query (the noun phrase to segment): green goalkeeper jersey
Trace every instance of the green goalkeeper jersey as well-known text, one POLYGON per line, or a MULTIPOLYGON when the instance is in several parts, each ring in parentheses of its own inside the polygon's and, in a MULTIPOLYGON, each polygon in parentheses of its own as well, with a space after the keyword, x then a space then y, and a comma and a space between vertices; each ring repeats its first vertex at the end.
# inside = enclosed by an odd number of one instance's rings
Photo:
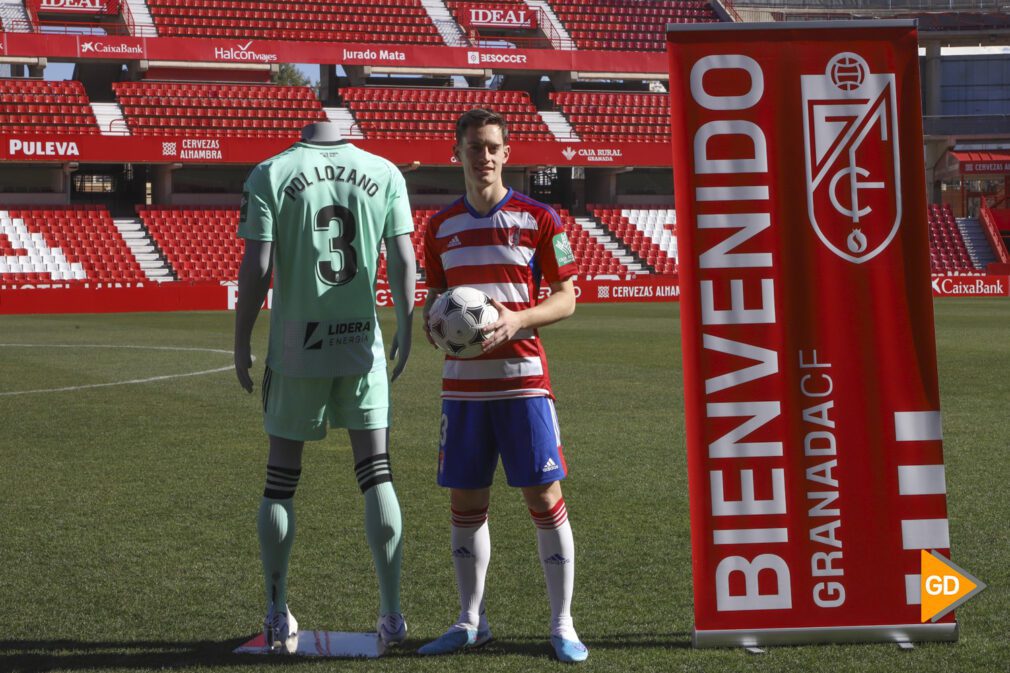
POLYGON ((244 187, 238 236, 248 239, 273 242, 273 293, 267 365, 276 372, 295 377, 330 377, 358 375, 385 368, 383 344, 375 308, 375 285, 381 239, 412 233, 413 222, 403 176, 391 162, 342 141, 328 144, 301 142, 254 167, 244 187))

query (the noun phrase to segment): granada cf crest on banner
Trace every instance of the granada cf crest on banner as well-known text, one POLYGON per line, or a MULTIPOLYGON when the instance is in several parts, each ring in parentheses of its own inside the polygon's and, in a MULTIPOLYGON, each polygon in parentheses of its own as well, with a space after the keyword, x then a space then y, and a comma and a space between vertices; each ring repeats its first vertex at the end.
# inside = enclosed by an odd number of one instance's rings
POLYGON ((857 263, 871 259, 892 240, 900 223, 902 210, 899 156, 899 136, 894 73, 871 73, 866 60, 852 52, 840 52, 827 61, 823 74, 801 75, 803 102, 807 200, 811 224, 826 246, 844 259, 857 263))
POLYGON ((950 614, 924 624, 921 620, 921 551, 950 556, 930 279, 916 29, 909 20, 754 24, 688 24, 669 27, 671 126, 677 215, 696 646, 738 646, 824 642, 952 640, 958 627, 950 614))

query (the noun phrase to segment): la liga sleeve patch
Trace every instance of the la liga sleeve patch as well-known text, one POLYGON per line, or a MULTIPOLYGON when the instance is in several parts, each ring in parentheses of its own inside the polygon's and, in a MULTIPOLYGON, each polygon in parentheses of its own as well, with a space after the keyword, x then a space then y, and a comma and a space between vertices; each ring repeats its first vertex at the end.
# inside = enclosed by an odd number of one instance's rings
POLYGON ((572 249, 567 237, 564 233, 559 233, 553 237, 553 244, 556 261, 559 268, 567 264, 571 264, 575 261, 572 249))

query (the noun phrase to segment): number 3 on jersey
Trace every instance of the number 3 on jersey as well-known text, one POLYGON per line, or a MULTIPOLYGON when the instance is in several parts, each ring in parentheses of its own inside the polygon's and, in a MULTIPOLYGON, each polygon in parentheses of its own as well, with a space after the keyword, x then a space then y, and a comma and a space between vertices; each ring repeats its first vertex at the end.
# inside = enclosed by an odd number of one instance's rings
POLYGON ((358 263, 356 250, 351 246, 356 234, 356 223, 353 213, 344 206, 335 204, 322 208, 316 215, 314 227, 316 231, 328 231, 336 227, 339 231, 338 235, 329 239, 330 259, 317 262, 317 273, 322 281, 331 285, 342 285, 351 281, 357 273, 358 263), (340 264, 335 268, 335 263, 340 264))

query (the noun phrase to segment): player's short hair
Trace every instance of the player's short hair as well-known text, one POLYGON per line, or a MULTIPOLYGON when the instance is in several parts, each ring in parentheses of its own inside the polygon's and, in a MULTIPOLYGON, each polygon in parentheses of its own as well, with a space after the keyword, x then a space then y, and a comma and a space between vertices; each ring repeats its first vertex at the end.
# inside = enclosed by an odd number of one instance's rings
POLYGON ((457 121, 455 134, 457 145, 461 143, 466 133, 469 128, 481 128, 488 125, 497 125, 501 130, 503 142, 507 144, 509 134, 508 125, 504 117, 500 114, 486 108, 473 108, 462 114, 457 121))

